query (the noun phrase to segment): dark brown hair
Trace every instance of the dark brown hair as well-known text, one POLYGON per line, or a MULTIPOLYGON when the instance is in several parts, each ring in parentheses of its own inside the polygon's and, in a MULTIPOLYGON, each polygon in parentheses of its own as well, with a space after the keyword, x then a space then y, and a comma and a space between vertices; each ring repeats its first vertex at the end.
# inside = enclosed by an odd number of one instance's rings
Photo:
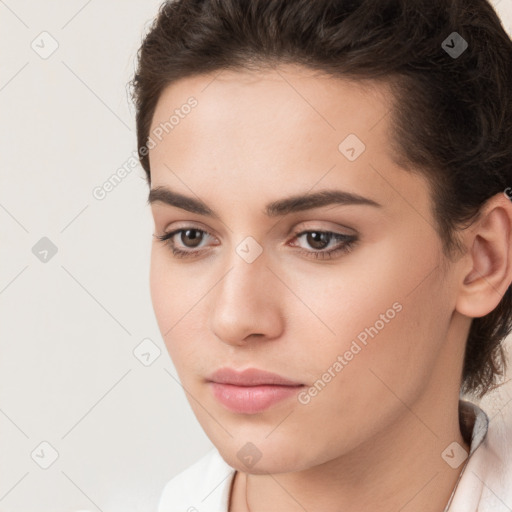
MULTIPOLYGON (((512 42, 488 0, 175 0, 163 3, 140 47, 136 72, 130 84, 135 105, 139 157, 149 185, 151 180, 147 143, 154 111, 163 90, 178 79, 223 69, 256 70, 288 63, 301 65, 331 76, 389 85, 394 99, 390 120, 390 136, 398 161, 407 171, 420 173, 428 179, 432 193, 433 211, 445 254, 450 257, 463 251, 456 230, 473 221, 486 201, 512 184, 512 42), (449 54, 449 48, 455 48, 460 35, 468 44, 461 54, 449 54)), ((473 318, 467 342, 460 391, 481 397, 491 389, 506 369, 506 359, 502 342, 512 329, 512 294, 510 285, 496 309, 482 318, 473 318)))

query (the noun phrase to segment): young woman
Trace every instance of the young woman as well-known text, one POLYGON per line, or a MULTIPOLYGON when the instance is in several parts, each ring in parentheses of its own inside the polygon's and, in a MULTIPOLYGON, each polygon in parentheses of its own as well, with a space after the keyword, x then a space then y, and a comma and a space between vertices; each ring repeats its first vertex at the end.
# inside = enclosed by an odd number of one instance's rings
POLYGON ((512 203, 512 42, 487 0, 178 0, 164 3, 139 52, 133 92, 136 105, 139 157, 146 173, 155 228, 150 275, 152 299, 159 327, 192 409, 215 449, 166 484, 158 512, 249 512, 341 511, 420 512, 511 511, 512 503, 511 438, 500 417, 490 418, 476 402, 497 384, 506 366, 502 343, 512 326, 512 203))

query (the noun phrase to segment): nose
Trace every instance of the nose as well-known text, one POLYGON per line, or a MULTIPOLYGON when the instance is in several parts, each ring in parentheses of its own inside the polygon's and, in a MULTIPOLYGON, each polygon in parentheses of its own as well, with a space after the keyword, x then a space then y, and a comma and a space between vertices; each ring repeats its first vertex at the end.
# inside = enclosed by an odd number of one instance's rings
POLYGON ((263 254, 250 264, 235 254, 231 260, 229 269, 216 288, 216 293, 212 295, 212 306, 210 320, 210 327, 219 340, 231 345, 245 345, 251 340, 266 340, 278 337, 283 330, 283 320, 280 287, 279 281, 275 275, 267 266, 267 261, 263 254))

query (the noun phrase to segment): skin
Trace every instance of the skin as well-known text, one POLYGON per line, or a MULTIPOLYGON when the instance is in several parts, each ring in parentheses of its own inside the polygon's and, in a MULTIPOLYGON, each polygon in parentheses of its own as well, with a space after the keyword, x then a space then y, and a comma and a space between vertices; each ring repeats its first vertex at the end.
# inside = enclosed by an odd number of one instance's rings
MULTIPOLYGON (((501 192, 488 201, 478 222, 459 233, 468 252, 452 261, 445 258, 436 229, 428 185, 421 175, 405 171, 395 163, 389 139, 390 94, 383 84, 370 86, 322 76, 298 66, 289 65, 254 73, 230 70, 187 78, 168 86, 159 100, 152 123, 152 131, 193 94, 199 104, 150 150, 152 188, 163 186, 202 200, 220 216, 219 220, 158 202, 151 203, 156 236, 184 227, 206 231, 199 246, 184 235, 173 237, 178 249, 204 251, 197 257, 181 259, 174 257, 168 244, 153 240, 150 275, 151 296, 159 328, 191 406, 202 428, 228 464, 237 469, 230 498, 230 512, 315 511, 443 511, 463 467, 451 468, 440 455, 454 441, 468 452, 458 426, 458 403, 464 348, 472 319, 493 311, 512 279, 510 260, 512 205, 501 192), (350 348, 352 341, 398 301, 402 308, 308 404, 301 404, 294 396, 256 415, 229 412, 213 396, 205 377, 220 367, 264 369, 311 386, 350 348), (366 205, 332 205, 275 218, 265 217, 262 207, 272 200, 322 189, 344 189, 381 203, 380 209, 366 205), (329 259, 316 259, 305 254, 324 251, 307 236, 295 237, 294 233, 305 229, 358 235, 352 250, 329 259), (366 150, 352 163, 337 148, 351 132, 364 142, 366 150), (248 235, 256 239, 264 252, 249 264, 235 250, 248 235), (261 452, 261 459, 249 469, 236 454, 249 441, 261 452)), ((340 245, 333 238, 327 249, 340 245)))

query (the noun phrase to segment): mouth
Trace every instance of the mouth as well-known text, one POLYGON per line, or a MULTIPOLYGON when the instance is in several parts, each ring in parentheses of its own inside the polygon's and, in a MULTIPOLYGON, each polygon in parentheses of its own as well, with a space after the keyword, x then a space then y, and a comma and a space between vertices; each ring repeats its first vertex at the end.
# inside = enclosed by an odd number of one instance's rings
POLYGON ((227 409, 238 414, 254 414, 262 412, 278 402, 293 397, 304 384, 276 374, 252 368, 239 372, 230 368, 221 368, 207 378, 207 382, 215 398, 227 409))

